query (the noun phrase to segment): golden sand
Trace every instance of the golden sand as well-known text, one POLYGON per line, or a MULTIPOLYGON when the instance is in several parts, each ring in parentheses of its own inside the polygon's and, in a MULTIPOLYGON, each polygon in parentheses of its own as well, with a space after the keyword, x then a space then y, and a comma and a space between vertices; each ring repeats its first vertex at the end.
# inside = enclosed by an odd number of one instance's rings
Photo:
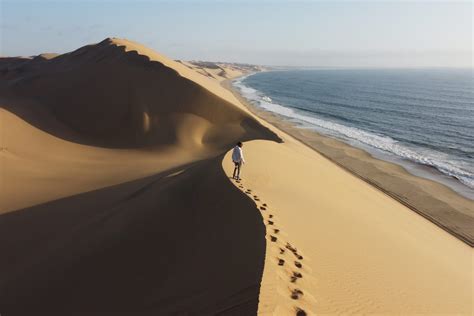
POLYGON ((253 114, 229 91, 220 87, 220 82, 241 72, 234 69, 225 74, 171 60, 145 47, 127 40, 108 39, 63 55, 32 59, 0 59, 1 184, 0 249, 4 260, 0 260, 0 313, 24 314, 38 313, 59 314, 196 314, 287 315, 304 313, 473 314, 473 253, 471 248, 406 207, 253 114), (228 152, 238 140, 243 141, 247 163, 243 168, 243 179, 239 184, 229 179, 232 169, 228 152))

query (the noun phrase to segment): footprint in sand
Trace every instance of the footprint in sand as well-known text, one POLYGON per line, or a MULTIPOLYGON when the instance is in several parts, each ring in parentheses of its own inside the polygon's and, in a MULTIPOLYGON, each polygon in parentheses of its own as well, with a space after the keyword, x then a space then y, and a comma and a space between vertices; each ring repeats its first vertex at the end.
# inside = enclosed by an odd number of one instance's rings
POLYGON ((298 278, 302 278, 303 277, 301 273, 299 272, 293 272, 293 276, 297 277, 298 278))
MULTIPOLYGON (((297 248, 292 246, 289 242, 285 246, 286 249, 290 250, 295 256, 298 260, 303 260, 303 256, 298 253, 297 248)), ((299 299, 303 296, 303 292, 299 289, 292 289, 290 297, 295 300, 299 299)), ((254 201, 261 201, 257 195, 253 195, 251 189, 244 189, 243 185, 239 184, 239 188, 247 194, 253 197, 254 201)), ((297 280, 302 278, 304 276, 299 272, 294 271, 290 278, 290 283, 296 283, 297 280)), ((307 314, 304 310, 298 307, 295 307, 295 312, 297 316, 306 316, 307 314)), ((266 203, 262 203, 259 209, 263 211, 267 210, 268 205, 266 203)), ((285 260, 281 258, 277 258, 279 266, 284 266, 285 260)), ((293 262, 297 268, 302 268, 302 263, 298 261, 293 262)), ((277 242, 277 237, 270 235, 271 242, 277 242)), ((285 249, 283 248, 278 248, 281 254, 285 254, 285 249)), ((274 225, 274 222, 270 220, 267 220, 268 225, 274 225)), ((273 229, 273 231, 277 235, 280 231, 280 229, 273 229)), ((274 218, 273 214, 268 214, 270 219, 274 218)), ((240 183, 240 181, 238 180, 235 182, 240 183)))
POLYGON ((297 253, 297 249, 296 248, 291 246, 291 244, 287 243, 287 245, 285 247, 291 251, 299 260, 302 260, 303 258, 303 256, 297 253))
POLYGON ((298 252, 296 251, 298 250, 289 243, 287 243, 285 247, 294 253, 298 252))
POLYGON ((303 293, 302 291, 298 289, 293 289, 295 290, 292 290, 291 294, 291 298, 296 300, 300 298, 302 295, 303 297, 303 293))
POLYGON ((294 283, 298 280, 298 279, 303 277, 301 273, 297 272, 293 272, 293 274, 290 279, 291 282, 294 283))
POLYGON ((303 258, 303 256, 299 254, 298 253, 296 248, 291 246, 288 242, 287 245, 285 247, 291 251, 295 256, 297 259, 302 260, 303 258))

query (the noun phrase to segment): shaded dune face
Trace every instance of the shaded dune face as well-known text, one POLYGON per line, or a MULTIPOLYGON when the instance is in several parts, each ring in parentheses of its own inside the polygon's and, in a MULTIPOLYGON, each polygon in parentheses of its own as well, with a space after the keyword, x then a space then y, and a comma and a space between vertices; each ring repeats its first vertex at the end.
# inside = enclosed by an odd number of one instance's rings
POLYGON ((247 114, 229 102, 217 96, 198 84, 179 75, 175 70, 134 51, 126 51, 125 47, 116 45, 108 39, 98 44, 86 46, 73 52, 50 59, 40 56, 30 59, 4 59, 0 64, 0 93, 9 100, 1 103, 9 110, 45 131, 67 140, 84 144, 106 147, 131 148, 167 145, 175 145, 197 148, 208 146, 220 148, 238 140, 261 138, 279 140, 274 134, 262 126, 247 114), (36 103, 25 111, 25 103, 36 103), (42 116, 31 112, 49 113, 42 116))
POLYGON ((53 201, 0 216, 0 250, 6 259, 0 261, 0 310, 7 315, 256 315, 265 252, 265 228, 252 200, 243 197, 228 180, 220 165, 223 156, 213 158, 166 171, 149 177, 53 201))

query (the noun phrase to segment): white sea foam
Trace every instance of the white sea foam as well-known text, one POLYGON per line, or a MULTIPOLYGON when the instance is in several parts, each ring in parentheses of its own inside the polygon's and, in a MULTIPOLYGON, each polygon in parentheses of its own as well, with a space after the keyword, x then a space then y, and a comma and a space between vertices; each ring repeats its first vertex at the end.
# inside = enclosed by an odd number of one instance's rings
POLYGON ((399 142, 385 135, 380 135, 357 128, 344 125, 319 118, 315 115, 307 114, 289 107, 282 106, 276 103, 272 102, 270 98, 259 91, 243 84, 243 80, 247 77, 243 77, 234 81, 234 85, 246 99, 268 111, 276 113, 294 120, 300 123, 307 127, 312 128, 322 133, 341 138, 347 141, 358 143, 396 156, 397 157, 428 166, 434 167, 442 173, 449 176, 454 177, 467 186, 474 190, 474 167, 466 162, 455 160, 455 158, 443 153, 434 150, 410 146, 399 142))

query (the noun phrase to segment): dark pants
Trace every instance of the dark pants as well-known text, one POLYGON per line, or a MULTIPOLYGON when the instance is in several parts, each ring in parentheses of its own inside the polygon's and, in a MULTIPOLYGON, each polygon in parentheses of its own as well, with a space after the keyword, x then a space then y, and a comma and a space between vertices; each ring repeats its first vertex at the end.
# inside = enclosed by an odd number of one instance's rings
POLYGON ((240 177, 240 170, 242 162, 236 162, 234 161, 235 166, 233 174, 233 178, 235 179, 239 179, 240 177))

